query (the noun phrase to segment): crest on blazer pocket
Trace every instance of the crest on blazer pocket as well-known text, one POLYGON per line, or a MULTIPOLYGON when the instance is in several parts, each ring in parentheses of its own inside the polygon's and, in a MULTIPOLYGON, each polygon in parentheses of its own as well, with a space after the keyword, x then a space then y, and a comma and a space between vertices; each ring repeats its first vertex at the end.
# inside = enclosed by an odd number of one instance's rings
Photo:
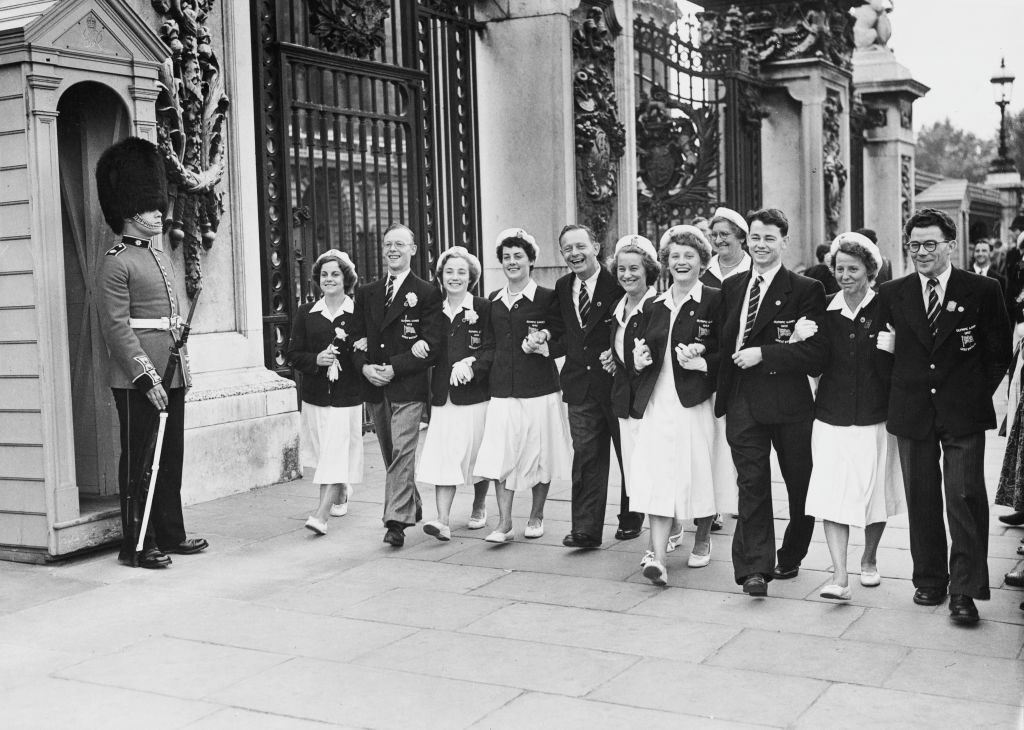
POLYGON ((787 344, 792 336, 795 327, 796 319, 787 319, 783 320, 773 320, 773 325, 776 329, 776 342, 782 344, 787 344))
POLYGON ((403 329, 401 337, 404 339, 416 339, 418 335, 417 332, 417 326, 420 320, 406 317, 402 317, 401 322, 403 329))
POLYGON ((710 319, 705 319, 697 318, 697 323, 698 327, 697 338, 703 338, 710 337, 711 331, 711 325, 712 323, 710 319))
POLYGON ((468 329, 469 339, 469 349, 479 349, 482 342, 481 330, 468 329))
POLYGON ((528 331, 531 334, 538 332, 546 327, 546 320, 527 320, 526 323, 527 323, 528 331))
POLYGON ((975 338, 975 334, 976 324, 972 324, 967 326, 958 328, 955 331, 960 338, 960 351, 964 352, 968 352, 972 350, 977 346, 977 342, 975 338))

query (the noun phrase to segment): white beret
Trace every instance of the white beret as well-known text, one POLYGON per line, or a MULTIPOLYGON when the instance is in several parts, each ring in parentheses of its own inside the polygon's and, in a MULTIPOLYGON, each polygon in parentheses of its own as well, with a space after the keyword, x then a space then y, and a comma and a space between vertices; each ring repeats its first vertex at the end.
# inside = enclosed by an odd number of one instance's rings
POLYGON ((830 253, 833 269, 835 265, 835 257, 842 242, 846 242, 856 244, 866 249, 870 254, 876 265, 876 271, 881 270, 883 262, 879 247, 865 236, 859 233, 853 232, 846 232, 838 235, 831 244, 830 253))
POLYGON ((617 254, 620 250, 626 246, 631 245, 638 247, 656 261, 658 256, 653 244, 648 238, 638 235, 633 234, 624 236, 617 241, 614 248, 614 254, 617 254))
POLYGON ((721 218, 729 221, 749 235, 749 225, 742 215, 731 209, 724 207, 718 207, 715 211, 711 219, 712 225, 717 218, 721 218))
POLYGON ((479 259, 464 247, 456 245, 442 251, 438 258, 436 268, 436 272, 440 274, 448 260, 453 257, 461 257, 467 261, 471 270, 475 267, 478 273, 481 267, 479 259))
POLYGON ((689 233, 693 235, 706 245, 710 246, 706 236, 699 228, 691 225, 677 225, 669 228, 662 236, 659 242, 659 250, 665 247, 669 242, 673 236, 683 233, 689 233))
POLYGON ((328 259, 335 259, 343 262, 353 269, 356 269, 348 254, 337 249, 332 248, 319 255, 314 263, 314 267, 318 265, 322 262, 328 259))
POLYGON ((539 251, 534 237, 521 228, 509 228, 500 232, 497 237, 496 245, 500 245, 504 241, 508 239, 520 239, 523 243, 524 250, 531 249, 533 254, 534 260, 539 256, 539 251))

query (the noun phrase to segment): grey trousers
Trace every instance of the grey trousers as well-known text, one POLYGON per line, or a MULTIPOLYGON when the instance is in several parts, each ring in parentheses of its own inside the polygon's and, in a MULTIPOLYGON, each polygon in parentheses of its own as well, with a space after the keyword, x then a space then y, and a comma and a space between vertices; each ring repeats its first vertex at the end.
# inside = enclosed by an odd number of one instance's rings
POLYGON ((415 525, 417 512, 421 512, 421 499, 416 487, 414 475, 419 426, 425 409, 425 402, 391 402, 386 395, 381 403, 366 403, 373 420, 386 471, 383 523, 398 522, 405 526, 415 525))

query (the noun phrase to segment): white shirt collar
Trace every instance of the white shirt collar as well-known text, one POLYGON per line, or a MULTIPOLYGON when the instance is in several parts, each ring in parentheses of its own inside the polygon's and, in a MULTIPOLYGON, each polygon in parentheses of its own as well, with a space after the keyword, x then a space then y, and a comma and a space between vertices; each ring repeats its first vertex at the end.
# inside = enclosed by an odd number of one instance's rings
POLYGON ((444 314, 453 322, 460 311, 473 311, 473 296, 467 293, 457 309, 453 312, 450 308, 449 301, 447 297, 444 300, 442 307, 444 314))
MULTIPOLYGON (((940 301, 944 300, 948 287, 949 279, 953 268, 950 264, 944 272, 936 277, 939 289, 939 297, 940 301)), ((928 292, 928 282, 929 278, 923 275, 919 274, 921 284, 925 299, 927 302, 928 292)))
POLYGON ((727 275, 723 277, 719 257, 717 254, 713 256, 709 264, 708 269, 712 274, 721 281, 738 274, 744 273, 750 269, 752 264, 752 260, 746 252, 743 252, 741 260, 727 275))
POLYGON ((625 326, 631 317, 640 312, 645 302, 658 294, 654 287, 649 287, 636 307, 630 312, 630 317, 624 319, 624 315, 627 297, 623 296, 616 305, 613 311, 614 315, 621 326, 625 326))
POLYGON ((983 276, 987 275, 990 268, 991 264, 982 268, 975 264, 974 263, 973 268, 974 272, 978 274, 983 276))
MULTIPOLYGON (((536 282, 531 278, 526 286, 520 293, 521 296, 533 302, 537 288, 536 282)), ((505 304, 507 308, 511 309, 514 300, 509 290, 508 283, 502 290, 499 297, 505 304)))
POLYGON ((846 317, 847 319, 854 320, 859 312, 870 303, 876 295, 875 291, 868 287, 867 293, 855 310, 850 310, 843 295, 842 291, 838 292, 829 303, 827 307, 827 311, 840 311, 842 316, 846 317))
POLYGON ((657 301, 663 302, 668 309, 675 310, 691 298, 696 302, 700 304, 704 285, 698 280, 690 291, 685 299, 677 304, 674 303, 671 287, 657 297, 657 301))
POLYGON ((759 273, 751 267, 750 273, 751 275, 751 281, 750 286, 752 286, 757 277, 760 276, 763 278, 762 291, 762 295, 771 284, 775 276, 780 270, 782 266, 781 262, 764 273, 759 273))
POLYGON ((582 281, 579 277, 574 275, 573 289, 574 293, 578 294, 581 282, 587 286, 588 295, 592 295, 593 291, 596 286, 596 282, 601 270, 600 266, 598 266, 593 275, 582 281))
POLYGON ((327 308, 326 301, 323 297, 314 304, 309 313, 319 312, 327 319, 332 322, 339 314, 344 313, 350 314, 354 312, 354 303, 351 296, 346 296, 338 312, 334 313, 333 317, 327 308))
MULTIPOLYGON (((395 274, 394 289, 396 293, 400 288, 408 276, 411 272, 411 269, 408 269, 403 272, 399 274, 395 274)), ((391 275, 390 271, 386 272, 386 277, 391 275)))

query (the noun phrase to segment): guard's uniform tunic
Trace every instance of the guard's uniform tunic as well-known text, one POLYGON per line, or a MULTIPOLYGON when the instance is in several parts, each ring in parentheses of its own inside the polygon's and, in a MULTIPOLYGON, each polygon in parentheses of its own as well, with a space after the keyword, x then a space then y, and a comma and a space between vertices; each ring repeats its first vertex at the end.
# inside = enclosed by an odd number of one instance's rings
POLYGON ((160 383, 175 336, 180 333, 180 313, 172 285, 172 269, 161 242, 123 236, 119 243, 106 252, 100 265, 97 307, 100 325, 109 355, 109 383, 113 393, 120 423, 119 489, 124 540, 119 558, 131 559, 136 547, 130 543, 130 516, 127 509, 129 477, 138 478, 146 467, 143 457, 146 440, 158 421, 158 411, 145 395, 155 385, 162 384, 168 396, 168 415, 151 515, 144 546, 168 549, 185 540, 180 492, 183 460, 184 404, 186 390, 191 384, 186 353, 182 353, 181 366, 170 383, 160 383))

